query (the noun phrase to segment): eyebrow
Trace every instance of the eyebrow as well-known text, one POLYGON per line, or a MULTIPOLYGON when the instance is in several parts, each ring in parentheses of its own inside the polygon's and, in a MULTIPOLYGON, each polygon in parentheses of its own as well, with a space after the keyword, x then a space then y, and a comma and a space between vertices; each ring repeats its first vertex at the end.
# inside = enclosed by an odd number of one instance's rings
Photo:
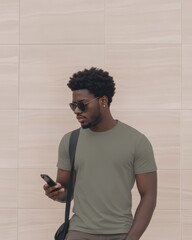
POLYGON ((79 102, 86 101, 86 99, 82 99, 78 101, 73 101, 73 103, 78 103, 79 102))

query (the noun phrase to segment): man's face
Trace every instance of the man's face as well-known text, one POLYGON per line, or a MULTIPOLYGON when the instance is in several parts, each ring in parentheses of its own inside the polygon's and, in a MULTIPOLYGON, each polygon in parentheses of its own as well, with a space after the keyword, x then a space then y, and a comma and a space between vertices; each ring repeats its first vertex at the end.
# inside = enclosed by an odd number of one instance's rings
POLYGON ((99 98, 97 98, 86 89, 80 89, 82 90, 77 90, 73 91, 72 102, 73 103, 77 104, 80 103, 84 103, 85 108, 86 109, 82 110, 76 105, 76 109, 75 107, 74 112, 76 115, 77 119, 83 128, 93 128, 95 127, 101 122, 102 118, 100 107, 99 98))

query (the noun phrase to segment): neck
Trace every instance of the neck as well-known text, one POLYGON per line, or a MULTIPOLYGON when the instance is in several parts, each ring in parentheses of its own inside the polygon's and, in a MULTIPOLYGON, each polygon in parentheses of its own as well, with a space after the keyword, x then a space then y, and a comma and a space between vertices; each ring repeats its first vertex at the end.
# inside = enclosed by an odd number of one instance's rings
POLYGON ((103 117, 103 118, 100 123, 97 124, 97 126, 90 128, 92 131, 101 132, 107 131, 113 128, 117 124, 117 120, 114 119, 111 114, 106 115, 108 116, 103 117))

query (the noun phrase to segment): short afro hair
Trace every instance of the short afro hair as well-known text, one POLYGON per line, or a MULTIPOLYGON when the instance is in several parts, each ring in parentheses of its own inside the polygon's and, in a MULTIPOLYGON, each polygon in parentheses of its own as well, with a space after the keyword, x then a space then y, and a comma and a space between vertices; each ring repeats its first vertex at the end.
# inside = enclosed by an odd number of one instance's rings
POLYGON ((73 74, 68 83, 68 87, 73 91, 83 89, 87 89, 92 94, 96 97, 108 96, 108 104, 109 106, 112 101, 112 97, 114 96, 115 92, 115 84, 113 79, 114 78, 110 76, 108 72, 97 68, 93 67, 89 69, 85 69, 82 71, 77 71, 79 72, 73 74))

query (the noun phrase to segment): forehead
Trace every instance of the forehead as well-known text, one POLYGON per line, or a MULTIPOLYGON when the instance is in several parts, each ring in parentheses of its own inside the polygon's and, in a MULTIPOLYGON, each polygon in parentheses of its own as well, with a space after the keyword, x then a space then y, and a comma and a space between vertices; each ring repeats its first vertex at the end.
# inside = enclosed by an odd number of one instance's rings
POLYGON ((89 90, 85 89, 79 89, 81 90, 77 90, 73 91, 72 96, 73 102, 78 102, 78 101, 91 99, 94 95, 89 92, 89 90))

